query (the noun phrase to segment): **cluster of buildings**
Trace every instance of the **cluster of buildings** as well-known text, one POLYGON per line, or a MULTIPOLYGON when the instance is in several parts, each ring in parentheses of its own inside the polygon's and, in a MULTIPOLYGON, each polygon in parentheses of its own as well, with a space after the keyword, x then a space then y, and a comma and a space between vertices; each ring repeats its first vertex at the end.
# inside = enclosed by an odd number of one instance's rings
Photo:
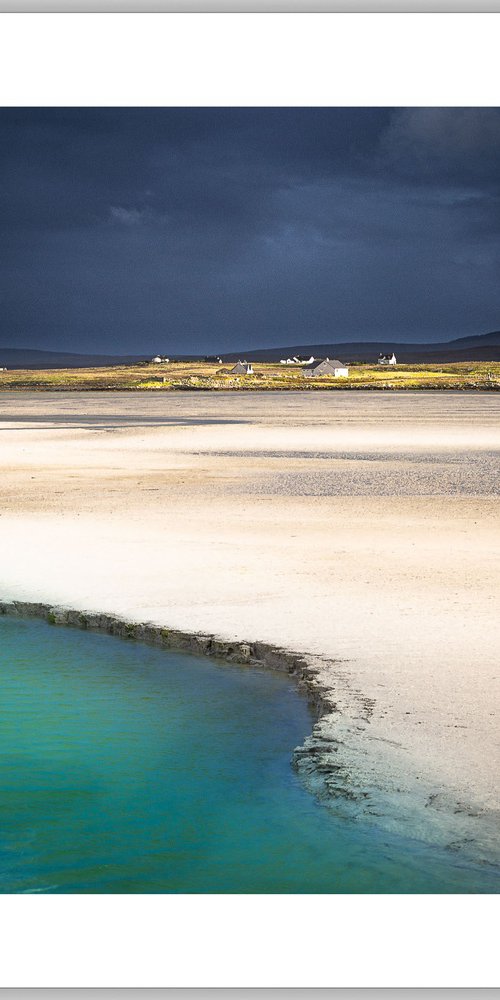
MULTIPOLYGON (((344 364, 337 360, 323 359, 313 359, 301 364, 302 371, 305 377, 317 377, 329 375, 336 377, 347 377, 349 373, 349 369, 344 364)), ((246 361, 240 361, 230 370, 229 374, 249 375, 253 374, 253 368, 251 364, 246 361)))
MULTIPOLYGON (((305 377, 320 377, 324 376, 343 377, 349 377, 349 367, 337 359, 317 359, 312 356, 308 357, 302 356, 293 356, 295 357, 280 360, 280 365, 288 365, 300 366, 305 377)), ((254 375, 252 364, 246 361, 239 360, 227 374, 244 375, 254 375)), ((396 355, 392 354, 380 354, 377 361, 380 366, 395 366, 397 362, 396 355)), ((208 363, 222 364, 222 358, 218 356, 207 356, 203 360, 208 363)), ((153 363, 168 363, 170 359, 164 356, 158 355, 151 359, 153 363)))
MULTIPOLYGON (((343 377, 349 377, 349 367, 337 359, 316 359, 312 357, 295 356, 292 358, 282 359, 279 364, 300 366, 305 377, 311 377, 315 378, 324 376, 343 377)), ((240 360, 231 370, 231 374, 253 375, 253 369, 250 363, 240 360)), ((378 365, 393 366, 397 364, 396 355, 393 353, 389 355, 380 354, 378 358, 378 365)))

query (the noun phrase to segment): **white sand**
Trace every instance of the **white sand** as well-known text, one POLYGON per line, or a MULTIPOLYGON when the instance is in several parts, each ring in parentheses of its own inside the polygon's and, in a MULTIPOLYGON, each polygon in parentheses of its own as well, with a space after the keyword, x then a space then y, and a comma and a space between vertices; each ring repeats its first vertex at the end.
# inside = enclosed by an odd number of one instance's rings
MULTIPOLYGON (((498 451, 500 443, 500 396, 493 394, 294 393, 290 394, 3 394, 0 400, 0 599, 41 600, 240 639, 260 639, 326 658, 323 669, 344 714, 334 722, 346 743, 357 785, 398 792, 409 831, 423 834, 441 821, 440 810, 462 818, 472 812, 471 835, 490 851, 499 812, 499 582, 498 451)), ((457 826, 459 839, 469 831, 457 826)))

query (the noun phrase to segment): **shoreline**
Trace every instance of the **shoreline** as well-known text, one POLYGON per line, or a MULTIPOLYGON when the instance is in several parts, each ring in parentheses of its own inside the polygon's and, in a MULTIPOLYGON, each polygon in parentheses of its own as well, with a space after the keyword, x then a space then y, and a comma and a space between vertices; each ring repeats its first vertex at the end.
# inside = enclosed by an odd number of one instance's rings
POLYGON ((234 664, 254 666, 287 674, 305 696, 315 721, 319 721, 324 715, 335 710, 329 689, 317 680, 318 669, 313 666, 313 656, 308 660, 302 654, 263 642, 229 641, 215 635, 174 629, 149 622, 140 622, 107 613, 81 610, 43 602, 7 601, 0 599, 0 616, 41 619, 54 626, 66 626, 106 634, 128 640, 133 640, 160 647, 166 651, 188 652, 202 656, 218 658, 234 664))
POLYGON ((498 480, 499 396, 421 391, 407 395, 266 393, 216 394, 59 393, 2 395, 0 548, 2 553, 0 596, 7 607, 79 623, 80 614, 101 630, 147 638, 162 645, 272 666, 300 681, 314 711, 313 729, 294 753, 294 766, 310 790, 334 812, 481 859, 498 857, 500 809, 498 793, 498 651, 495 599, 499 582, 498 480))
MULTIPOLYGON (((470 806, 462 810, 453 802, 438 802, 443 836, 433 837, 432 822, 423 835, 402 823, 401 808, 383 788, 364 787, 357 781, 343 727, 349 720, 344 717, 335 700, 334 686, 321 680, 320 657, 293 651, 265 642, 230 641, 214 634, 175 629, 149 622, 142 622, 103 612, 76 609, 50 603, 0 599, 0 617, 34 618, 56 627, 68 627, 146 644, 168 651, 189 653, 203 657, 220 659, 228 663, 274 671, 287 675, 305 698, 313 719, 313 728, 301 745, 290 750, 290 764, 311 794, 338 817, 355 822, 361 820, 393 834, 413 838, 436 848, 444 848, 461 855, 465 863, 491 865, 500 869, 500 849, 489 850, 487 839, 472 836, 470 820, 485 819, 481 812, 470 811, 470 806)), ((358 694, 359 708, 369 722, 373 706, 371 700, 358 694)), ((408 795, 397 789, 407 814, 404 820, 412 822, 412 809, 408 795)), ((497 818, 493 816, 493 837, 497 827, 497 818)), ((329 660, 330 667, 341 661, 329 660)), ((418 802, 412 805, 418 812, 418 802)), ((439 795, 435 793, 431 798, 438 799, 439 795)))
POLYGON ((284 394, 295 393, 299 394, 325 392, 372 392, 404 394, 417 393, 467 393, 488 395, 500 392, 500 384, 464 385, 407 386, 385 385, 359 385, 313 384, 286 386, 240 385, 236 386, 224 385, 219 387, 209 386, 193 386, 185 385, 164 387, 160 385, 144 387, 110 386, 105 387, 76 385, 48 386, 26 383, 26 385, 17 385, 0 386, 0 395, 12 393, 41 393, 46 394, 77 393, 81 394, 96 393, 100 395, 120 393, 148 395, 187 393, 200 394, 219 394, 224 393, 237 395, 243 393, 284 394))

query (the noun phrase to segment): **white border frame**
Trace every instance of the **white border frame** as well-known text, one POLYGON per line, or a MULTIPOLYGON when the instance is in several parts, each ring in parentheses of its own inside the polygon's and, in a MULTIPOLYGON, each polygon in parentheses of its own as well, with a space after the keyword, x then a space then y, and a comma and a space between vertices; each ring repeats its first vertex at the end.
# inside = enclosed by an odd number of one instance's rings
MULTIPOLYGON (((494 15, 300 14, 126 15, 3 14, 0 20, 0 87, 4 106, 297 105, 500 105, 498 63, 500 20, 494 15)), ((497 963, 499 896, 221 896, 3 896, 0 900, 2 955, 0 982, 3 987, 150 987, 392 987, 495 987, 498 983, 497 963)))
POLYGON ((57 896, 10 896, 2 900, 2 987, 198 988, 308 988, 493 987, 498 984, 498 896, 365 896, 253 895, 57 896))
POLYGON ((248 14, 74 14, 70 17, 64 14, 4 14, 0 16, 0 92, 2 105, 133 106, 239 106, 270 105, 287 106, 336 105, 359 106, 500 105, 498 58, 500 47, 500 20, 496 14, 248 14))

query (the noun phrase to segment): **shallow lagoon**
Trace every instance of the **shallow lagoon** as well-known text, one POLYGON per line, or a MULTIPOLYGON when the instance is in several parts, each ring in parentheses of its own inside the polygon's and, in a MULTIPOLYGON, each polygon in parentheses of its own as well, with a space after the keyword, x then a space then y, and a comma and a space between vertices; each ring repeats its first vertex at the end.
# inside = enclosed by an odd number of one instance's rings
POLYGON ((111 637, 52 626, 41 621, 0 618, 0 687, 2 707, 0 731, 0 892, 102 893, 223 892, 252 893, 359 893, 494 892, 499 890, 498 872, 488 867, 468 865, 448 852, 336 817, 305 790, 290 766, 291 751, 309 732, 313 723, 306 703, 286 676, 163 650, 111 637))

